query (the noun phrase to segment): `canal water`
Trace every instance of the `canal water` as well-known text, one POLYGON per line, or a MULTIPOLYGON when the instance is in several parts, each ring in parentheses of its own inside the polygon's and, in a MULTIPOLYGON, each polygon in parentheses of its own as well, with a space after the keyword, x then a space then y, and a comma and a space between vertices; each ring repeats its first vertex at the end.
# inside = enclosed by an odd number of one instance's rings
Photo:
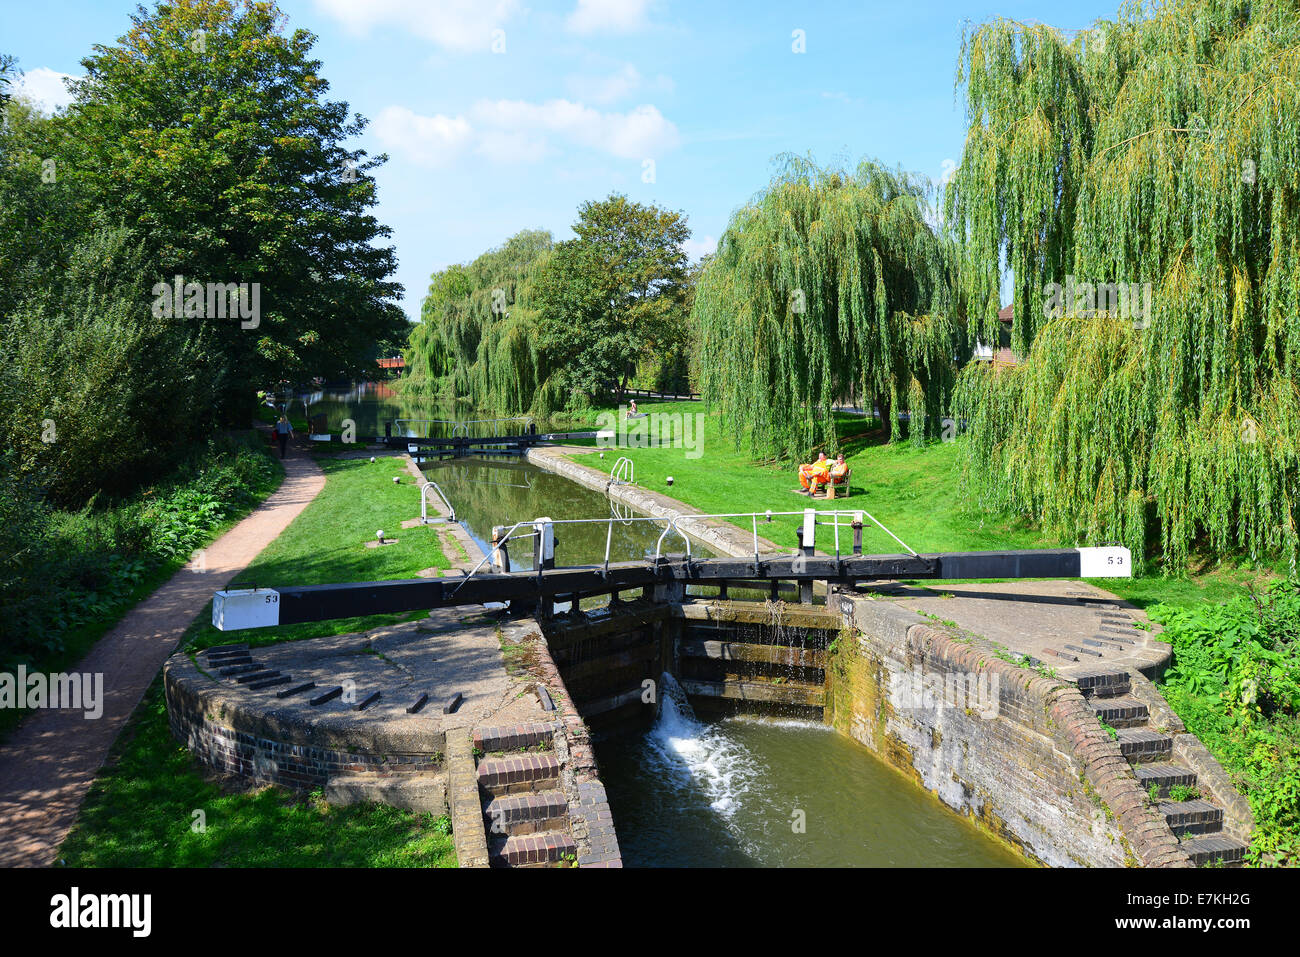
MULTIPOLYGON (((815 722, 747 719, 700 722, 670 676, 665 676, 661 714, 651 728, 598 742, 596 752, 626 865, 642 866, 1018 866, 1023 861, 855 742, 815 722)), ((611 504, 604 496, 513 457, 473 457, 426 464, 424 473, 444 490, 469 533, 485 548, 493 527, 546 516, 556 520, 609 517, 611 504)), ((608 525, 557 525, 557 563, 594 563, 604 559, 608 525)), ((657 523, 614 524, 610 560, 627 560, 652 554, 661 528, 657 523)), ((530 567, 527 547, 510 552, 514 568, 530 567)), ((671 547, 665 540, 665 551, 681 551, 680 540, 671 547)), ((708 554, 696 544, 692 554, 708 554)))

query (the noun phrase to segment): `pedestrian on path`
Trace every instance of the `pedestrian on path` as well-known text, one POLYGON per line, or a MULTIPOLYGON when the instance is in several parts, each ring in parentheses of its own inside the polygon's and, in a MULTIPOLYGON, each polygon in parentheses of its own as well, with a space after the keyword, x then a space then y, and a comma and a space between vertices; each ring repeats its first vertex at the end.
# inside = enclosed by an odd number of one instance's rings
POLYGON ((294 435, 291 425, 286 415, 282 414, 275 425, 275 435, 279 445, 281 458, 284 459, 286 455, 287 445, 288 440, 294 435))

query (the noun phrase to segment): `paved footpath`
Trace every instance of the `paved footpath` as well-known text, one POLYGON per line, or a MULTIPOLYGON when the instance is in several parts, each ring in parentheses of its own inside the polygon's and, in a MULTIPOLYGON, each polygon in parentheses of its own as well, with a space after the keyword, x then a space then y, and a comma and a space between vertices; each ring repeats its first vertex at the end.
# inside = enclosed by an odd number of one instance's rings
POLYGON ((241 572, 318 494, 325 485, 324 474, 303 450, 290 450, 283 484, 260 507, 203 551, 202 570, 186 566, 134 608, 94 646, 72 671, 103 675, 103 715, 96 720, 86 720, 80 710, 36 710, 24 720, 0 749, 0 866, 52 866, 59 847, 74 822, 87 790, 107 757, 111 745, 187 628, 216 592, 241 572))

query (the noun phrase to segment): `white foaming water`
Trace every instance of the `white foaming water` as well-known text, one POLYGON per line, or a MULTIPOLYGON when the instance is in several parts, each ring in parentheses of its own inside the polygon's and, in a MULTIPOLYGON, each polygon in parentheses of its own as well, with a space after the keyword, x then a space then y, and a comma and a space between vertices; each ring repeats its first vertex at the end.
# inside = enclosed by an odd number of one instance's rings
POLYGON ((728 736, 719 725, 705 725, 696 718, 684 691, 670 674, 664 672, 660 681, 661 703, 659 716, 646 738, 647 753, 656 770, 688 787, 702 788, 713 809, 728 819, 734 814, 742 797, 759 781, 762 771, 760 764, 748 750, 728 736))

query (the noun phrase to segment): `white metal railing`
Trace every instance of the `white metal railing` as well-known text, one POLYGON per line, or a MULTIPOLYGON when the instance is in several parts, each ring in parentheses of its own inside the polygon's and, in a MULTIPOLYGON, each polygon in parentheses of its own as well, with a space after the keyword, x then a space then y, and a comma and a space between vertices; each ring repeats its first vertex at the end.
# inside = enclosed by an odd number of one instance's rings
POLYGON ((610 478, 607 486, 635 484, 635 467, 633 461, 626 457, 620 457, 615 463, 610 472, 610 478))
MULTIPOLYGON (((866 510, 826 510, 806 509, 795 511, 772 511, 740 513, 684 514, 663 517, 651 516, 619 517, 612 512, 609 518, 554 520, 532 520, 517 522, 509 528, 503 537, 494 540, 495 546, 504 545, 519 528, 528 526, 530 535, 534 534, 540 525, 587 524, 607 523, 607 537, 603 566, 607 574, 609 565, 613 526, 616 521, 624 525, 640 522, 664 523, 665 527, 657 542, 653 563, 657 564, 661 558, 663 541, 670 532, 676 532, 686 543, 687 560, 691 558, 690 536, 687 529, 680 526, 706 519, 751 519, 755 566, 761 562, 758 531, 760 517, 766 525, 780 517, 800 517, 807 527, 819 525, 834 528, 834 546, 837 562, 841 557, 840 528, 859 529, 868 520, 888 535, 908 553, 916 557, 916 552, 866 510)), ((490 559, 486 554, 457 587, 456 591, 490 559)), ((805 547, 813 548, 814 542, 803 542, 805 547)), ((539 562, 538 575, 542 571, 539 562)))
POLYGON ((421 485, 421 518, 423 524, 430 524, 427 512, 429 502, 428 495, 429 491, 434 490, 447 510, 450 522, 456 521, 454 508, 441 488, 434 481, 426 480, 421 485))

